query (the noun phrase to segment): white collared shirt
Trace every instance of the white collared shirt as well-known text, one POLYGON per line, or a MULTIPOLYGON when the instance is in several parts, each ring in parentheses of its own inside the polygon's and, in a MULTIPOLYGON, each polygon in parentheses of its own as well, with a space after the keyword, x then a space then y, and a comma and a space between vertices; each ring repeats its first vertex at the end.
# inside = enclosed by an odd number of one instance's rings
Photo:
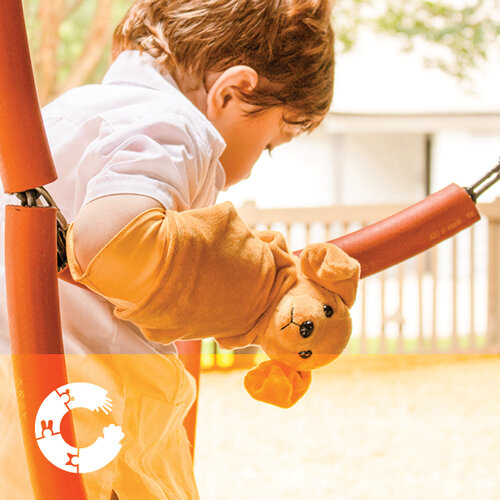
POLYGON ((173 78, 162 76, 152 64, 153 59, 150 55, 136 51, 125 51, 118 56, 99 85, 88 85, 70 90, 44 108, 42 112, 49 142, 59 178, 47 187, 69 222, 73 220, 83 205, 99 197, 119 193, 136 193, 154 198, 166 208, 180 211, 213 205, 225 182, 225 174, 219 160, 225 145, 223 138, 213 125, 178 88, 173 78))
MULTIPOLYGON (((136 51, 124 51, 111 65, 101 84, 83 86, 69 91, 45 107, 42 113, 49 143, 59 179, 46 186, 68 222, 73 221, 84 204, 102 196, 120 193, 142 194, 156 199, 166 208, 180 211, 192 208, 200 208, 214 204, 218 194, 225 184, 225 174, 219 160, 226 143, 211 122, 180 92, 173 79, 163 77, 152 65, 153 57, 136 51)), ((97 294, 59 280, 59 294, 64 347, 67 354, 98 353, 106 354, 133 353, 175 352, 173 345, 166 346, 147 340, 133 323, 120 320, 113 315, 114 306, 97 294)), ((5 302, 5 284, 2 243, 0 269, 0 353, 10 353, 5 302)), ((1 239, 3 239, 3 209, 0 218, 1 239)))

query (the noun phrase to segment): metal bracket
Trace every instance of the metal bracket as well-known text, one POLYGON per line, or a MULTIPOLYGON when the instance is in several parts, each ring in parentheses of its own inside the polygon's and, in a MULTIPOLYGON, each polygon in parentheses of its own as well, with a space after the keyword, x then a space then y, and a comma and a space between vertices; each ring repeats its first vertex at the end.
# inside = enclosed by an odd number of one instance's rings
POLYGON ((500 161, 497 166, 491 170, 477 182, 468 188, 465 189, 471 197, 474 202, 476 202, 478 197, 497 182, 500 180, 500 161))
POLYGON ((38 187, 26 191, 15 193, 15 196, 21 200, 21 206, 29 207, 42 206, 52 207, 57 209, 56 221, 57 239, 57 259, 58 273, 67 266, 66 245, 66 234, 68 226, 67 222, 51 196, 44 187, 38 187), (40 198, 44 203, 39 202, 40 198))

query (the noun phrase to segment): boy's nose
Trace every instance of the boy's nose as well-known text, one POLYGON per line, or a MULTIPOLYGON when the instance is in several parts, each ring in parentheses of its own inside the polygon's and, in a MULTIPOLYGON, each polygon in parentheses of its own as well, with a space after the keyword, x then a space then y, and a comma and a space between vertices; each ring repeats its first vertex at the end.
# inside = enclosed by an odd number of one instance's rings
POLYGON ((308 321, 303 322, 300 326, 300 333, 303 338, 307 338, 308 337, 312 334, 314 327, 314 326, 313 322, 308 320, 308 321))

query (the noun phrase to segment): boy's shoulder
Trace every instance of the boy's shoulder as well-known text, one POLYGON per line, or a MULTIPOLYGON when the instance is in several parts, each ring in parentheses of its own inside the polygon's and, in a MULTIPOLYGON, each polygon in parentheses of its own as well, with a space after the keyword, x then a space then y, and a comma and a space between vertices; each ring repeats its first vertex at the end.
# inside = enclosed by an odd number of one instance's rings
MULTIPOLYGON (((173 78, 162 76, 153 65, 153 58, 147 54, 136 51, 125 51, 119 55, 110 67, 101 84, 91 84, 71 89, 44 107, 42 111, 45 121, 52 119, 63 119, 78 125, 99 121, 106 123, 113 130, 130 129, 131 133, 135 130, 155 127, 155 133, 162 129, 166 134, 185 135, 197 148, 223 142, 222 137, 211 123, 178 88, 173 78)), ((169 137, 159 138, 168 141, 169 137)))

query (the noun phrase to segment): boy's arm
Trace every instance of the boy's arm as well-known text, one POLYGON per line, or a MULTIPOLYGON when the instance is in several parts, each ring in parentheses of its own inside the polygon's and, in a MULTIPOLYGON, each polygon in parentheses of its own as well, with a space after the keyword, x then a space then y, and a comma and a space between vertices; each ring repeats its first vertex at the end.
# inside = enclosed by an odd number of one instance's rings
POLYGON ((76 257, 81 267, 85 269, 98 252, 102 249, 105 244, 139 214, 151 208, 162 208, 161 204, 156 200, 147 196, 132 194, 116 194, 95 199, 82 207, 74 222, 74 249, 76 257))
MULTIPOLYGON (((292 285, 295 279, 292 268, 294 264, 282 236, 271 241, 265 241, 258 237, 239 216, 230 202, 215 206, 178 212, 159 207, 144 210, 134 217, 130 214, 131 221, 116 233, 113 228, 106 237, 86 245, 90 261, 85 267, 76 255, 74 234, 75 224, 69 225, 67 240, 68 261, 73 278, 115 305, 114 313, 117 318, 135 323, 142 331, 145 337, 156 342, 167 343, 181 338, 234 337, 234 346, 249 345, 257 335, 252 329, 258 319, 282 291, 283 285, 292 285)), ((103 215, 100 211, 93 219, 95 225, 103 215)), ((83 237, 94 229, 90 225, 83 237)))

